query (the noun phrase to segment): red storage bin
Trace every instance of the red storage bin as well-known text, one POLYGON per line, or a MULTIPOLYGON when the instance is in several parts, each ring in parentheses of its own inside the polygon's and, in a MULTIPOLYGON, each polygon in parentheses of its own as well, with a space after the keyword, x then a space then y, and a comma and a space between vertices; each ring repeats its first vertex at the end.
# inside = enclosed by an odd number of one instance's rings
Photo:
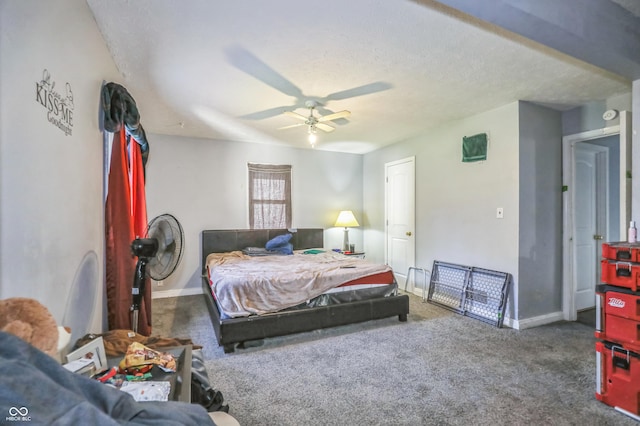
POLYGON ((640 243, 616 242, 602 243, 602 255, 604 258, 616 261, 633 262, 640 263, 640 243))
POLYGON ((625 291, 625 289, 612 288, 611 286, 597 286, 596 292, 602 297, 601 302, 605 314, 612 315, 637 321, 640 321, 640 292, 625 291))
POLYGON ((604 259, 601 261, 602 271, 601 281, 607 284, 627 288, 637 292, 640 281, 640 264, 625 262, 613 261, 608 259, 604 259))
POLYGON ((598 285, 596 288, 596 326, 595 337, 604 340, 617 343, 630 350, 640 352, 640 292, 633 292, 627 289, 606 285, 598 285))
POLYGON ((597 360, 596 367, 597 371, 596 378, 596 398, 604 403, 613 407, 619 407, 636 415, 640 415, 640 355, 607 342, 596 342, 596 356, 597 360))

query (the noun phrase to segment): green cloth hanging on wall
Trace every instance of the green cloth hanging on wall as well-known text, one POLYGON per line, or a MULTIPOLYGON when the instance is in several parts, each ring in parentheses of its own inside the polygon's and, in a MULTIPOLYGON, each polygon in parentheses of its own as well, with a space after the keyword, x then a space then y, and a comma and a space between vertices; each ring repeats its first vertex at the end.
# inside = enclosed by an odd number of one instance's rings
POLYGON ((487 133, 482 133, 467 137, 463 137, 462 156, 462 162, 473 162, 486 160, 487 156, 487 133))

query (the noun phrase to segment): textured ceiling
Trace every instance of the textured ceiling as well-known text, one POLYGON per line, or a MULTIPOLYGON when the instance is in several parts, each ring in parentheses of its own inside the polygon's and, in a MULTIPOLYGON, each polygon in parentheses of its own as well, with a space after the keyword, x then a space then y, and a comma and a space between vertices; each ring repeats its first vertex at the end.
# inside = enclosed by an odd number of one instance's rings
POLYGON ((281 130, 277 128, 299 123, 281 112, 292 111, 308 116, 304 103, 310 99, 319 101, 321 115, 349 109, 351 117, 330 122, 336 129, 333 133, 319 132, 316 149, 363 153, 424 133, 426 129, 520 100, 530 101, 563 110, 630 91, 630 81, 468 18, 429 1, 327 0, 310 7, 293 0, 254 1, 164 0, 87 0, 122 77, 122 83, 135 98, 142 115, 140 119, 147 132, 203 138, 279 144, 307 148, 305 126, 281 130))

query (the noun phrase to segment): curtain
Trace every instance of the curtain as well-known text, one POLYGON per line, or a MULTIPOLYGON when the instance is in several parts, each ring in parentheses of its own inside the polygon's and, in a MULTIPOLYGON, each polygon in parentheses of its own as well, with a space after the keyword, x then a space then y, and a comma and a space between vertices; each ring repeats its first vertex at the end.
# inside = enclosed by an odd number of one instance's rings
MULTIPOLYGON (((131 215, 134 234, 134 238, 146 238, 148 223, 146 207, 145 178, 145 171, 143 163, 144 155, 142 146, 132 137, 128 145, 130 160, 130 170, 131 204, 131 215)), ((145 276, 143 299, 140 308, 137 332, 147 336, 151 334, 152 323, 151 316, 151 296, 152 290, 149 276, 145 276)))
MULTIPOLYGON (((131 253, 130 244, 138 236, 145 237, 147 223, 144 184, 144 172, 139 144, 132 138, 127 138, 123 127, 113 138, 105 213, 106 251, 106 276, 108 319, 109 329, 132 329, 130 309, 132 302, 132 287, 137 259, 131 253)), ((139 313, 138 334, 151 335, 151 286, 147 277, 145 285, 143 301, 139 313)))
POLYGON ((281 229, 290 228, 292 223, 291 214, 291 165, 269 165, 248 163, 249 175, 249 220, 251 229, 281 229))

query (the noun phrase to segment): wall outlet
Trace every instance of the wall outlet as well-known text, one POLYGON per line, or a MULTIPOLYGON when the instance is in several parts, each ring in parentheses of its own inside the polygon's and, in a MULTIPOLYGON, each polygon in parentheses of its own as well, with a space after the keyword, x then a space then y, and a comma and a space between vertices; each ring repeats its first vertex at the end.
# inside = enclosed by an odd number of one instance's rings
POLYGON ((160 287, 164 286, 164 284, 163 280, 159 280, 161 281, 156 281, 158 287, 160 287))
POLYGON ((504 209, 502 207, 498 207, 496 211, 496 218, 499 219, 503 219, 504 217, 504 209))

